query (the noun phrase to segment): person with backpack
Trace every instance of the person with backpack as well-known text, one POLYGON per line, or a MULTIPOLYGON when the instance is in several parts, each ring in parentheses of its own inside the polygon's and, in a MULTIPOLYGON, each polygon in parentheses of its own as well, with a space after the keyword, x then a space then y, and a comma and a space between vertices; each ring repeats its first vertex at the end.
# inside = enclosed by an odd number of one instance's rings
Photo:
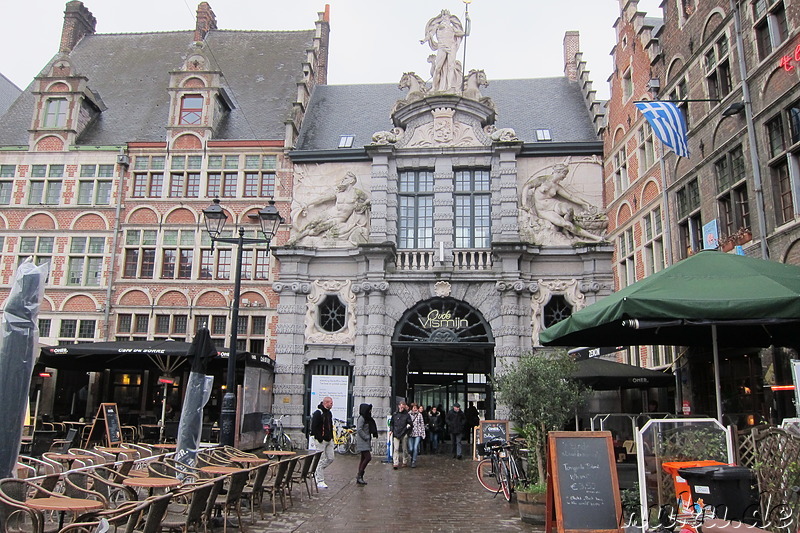
POLYGON ((316 472, 316 479, 318 488, 328 488, 324 476, 324 470, 334 461, 333 426, 331 409, 333 405, 333 401, 331 397, 325 397, 319 405, 317 410, 313 413, 312 417, 310 430, 312 435, 317 442, 317 449, 322 451, 322 455, 319 462, 316 472))

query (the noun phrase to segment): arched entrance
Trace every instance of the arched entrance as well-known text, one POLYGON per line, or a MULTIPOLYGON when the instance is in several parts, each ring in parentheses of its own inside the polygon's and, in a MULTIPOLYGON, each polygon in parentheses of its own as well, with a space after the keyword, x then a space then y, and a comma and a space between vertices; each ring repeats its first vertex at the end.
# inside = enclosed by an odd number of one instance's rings
POLYGON ((464 409, 470 401, 475 401, 478 408, 487 419, 494 416, 494 404, 490 381, 494 366, 494 339, 489 325, 480 312, 465 302, 447 297, 439 297, 423 301, 406 311, 396 326, 392 341, 393 354, 392 363, 392 387, 394 398, 403 398, 425 405, 441 405, 446 409, 458 401, 464 409))

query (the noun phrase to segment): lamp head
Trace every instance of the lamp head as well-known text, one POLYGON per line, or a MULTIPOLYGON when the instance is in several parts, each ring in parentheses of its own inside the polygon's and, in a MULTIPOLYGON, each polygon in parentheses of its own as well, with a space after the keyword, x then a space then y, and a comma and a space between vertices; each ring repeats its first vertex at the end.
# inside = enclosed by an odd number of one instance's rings
POLYGON ((266 240, 271 241, 277 232, 279 227, 284 221, 277 208, 274 200, 270 200, 266 206, 258 212, 259 219, 262 231, 266 240))
POLYGON ((220 204, 219 198, 214 198, 212 205, 203 210, 204 217, 207 231, 209 235, 212 239, 219 237, 221 235, 227 220, 227 216, 220 204))
POLYGON ((727 117, 736 115, 742 112, 745 108, 745 104, 742 102, 734 102, 726 109, 722 113, 722 117, 727 117))

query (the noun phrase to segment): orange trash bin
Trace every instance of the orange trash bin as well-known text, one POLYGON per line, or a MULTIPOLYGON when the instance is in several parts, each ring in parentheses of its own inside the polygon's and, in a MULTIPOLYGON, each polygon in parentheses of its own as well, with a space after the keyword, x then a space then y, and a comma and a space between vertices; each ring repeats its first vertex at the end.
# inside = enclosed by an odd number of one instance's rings
POLYGON ((666 462, 662 463, 663 470, 672 476, 675 489, 676 502, 677 508, 675 517, 681 525, 681 531, 696 531, 696 528, 691 524, 691 520, 694 515, 693 502, 691 494, 691 488, 685 479, 679 474, 679 470, 685 468, 708 466, 728 465, 719 461, 707 460, 700 460, 696 461, 686 461, 666 462))

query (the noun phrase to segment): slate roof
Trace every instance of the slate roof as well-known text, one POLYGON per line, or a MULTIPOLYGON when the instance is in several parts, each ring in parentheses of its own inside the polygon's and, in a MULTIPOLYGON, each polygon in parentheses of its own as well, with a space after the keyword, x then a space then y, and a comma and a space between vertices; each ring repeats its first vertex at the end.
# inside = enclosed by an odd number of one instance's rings
POLYGON ((21 90, 12 82, 2 74, 0 72, 0 117, 6 111, 17 98, 21 94, 21 90))
MULTIPOLYGON (((78 73, 88 78, 88 87, 98 94, 107 108, 96 121, 83 132, 77 143, 87 145, 118 145, 134 141, 154 142, 165 141, 169 107, 169 72, 181 68, 193 39, 194 31, 86 35, 69 55, 78 73)), ((284 120, 288 119, 297 94, 297 82, 302 79, 302 64, 307 58, 306 51, 313 46, 314 31, 255 31, 211 30, 206 37, 206 49, 221 67, 224 76, 223 85, 236 106, 214 134, 214 140, 263 139, 282 140, 285 136, 284 120)), ((0 120, 0 145, 27 145, 35 100, 29 86, 23 95, 0 120)))
POLYGON ((644 17, 644 25, 652 27, 652 35, 657 36, 659 32, 664 25, 663 18, 659 17, 644 17))
MULTIPOLYGON (((585 101, 578 85, 564 77, 503 80, 490 80, 488 87, 481 88, 481 93, 492 98, 497 110, 496 127, 501 128, 512 127, 523 142, 536 142, 535 129, 550 129, 553 142, 587 142, 598 141, 585 101)), ((405 97, 406 93, 398 89, 396 84, 375 84, 371 85, 319 85, 315 87, 296 147, 299 151, 336 150, 341 135, 349 134, 355 136, 353 147, 361 147, 370 143, 373 132, 392 129, 390 112, 396 100, 405 97)))

